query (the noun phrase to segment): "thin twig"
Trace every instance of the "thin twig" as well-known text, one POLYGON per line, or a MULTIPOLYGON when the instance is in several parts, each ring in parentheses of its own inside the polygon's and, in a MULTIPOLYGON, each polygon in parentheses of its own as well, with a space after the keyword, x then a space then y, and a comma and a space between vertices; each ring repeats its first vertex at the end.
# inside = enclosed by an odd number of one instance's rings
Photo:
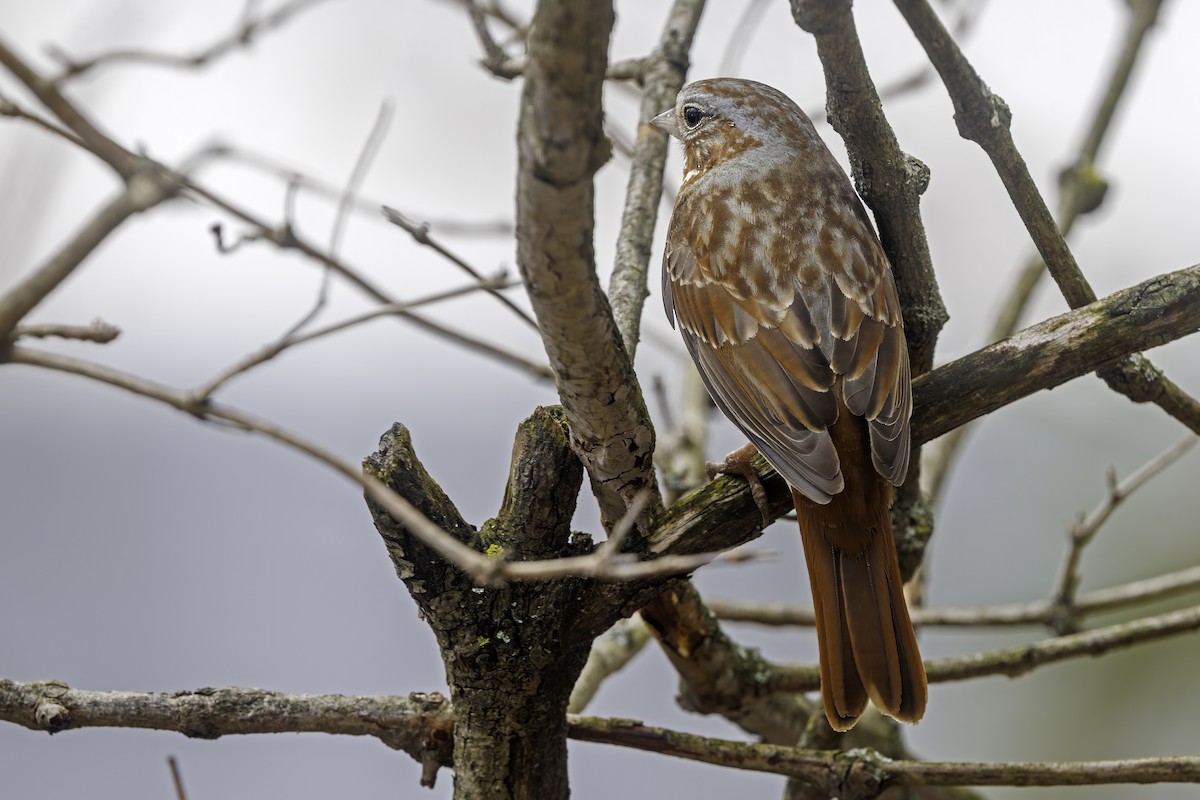
MULTIPOLYGON (((485 54, 482 64, 497 77, 511 79, 520 75, 524 67, 524 57, 511 56, 496 41, 489 29, 487 23, 488 13, 474 0, 457 0, 466 11, 485 54)), ((503 21, 508 21, 503 17, 498 17, 503 21)))
POLYGON ((635 721, 569 717, 569 735, 574 739, 625 746, 715 765, 794 777, 822 792, 823 797, 874 798, 890 786, 1054 786, 1173 782, 1200 783, 1200 757, 1189 756, 1082 762, 1023 762, 959 763, 888 759, 866 748, 843 752, 817 750, 717 739, 650 726, 635 721))
POLYGON ((176 757, 172 755, 168 757, 167 761, 172 778, 173 785, 175 792, 176 800, 187 800, 187 795, 184 788, 180 769, 176 757))
MULTIPOLYGON (((878 89, 878 95, 881 102, 886 103, 914 92, 930 83, 937 75, 931 64, 925 63, 915 69, 909 74, 880 85, 878 89)), ((951 24, 952 34, 957 42, 964 43, 969 39, 979 20, 986 4, 986 0, 967 0, 963 2, 950 2, 944 3, 955 15, 951 24)), ((816 109, 809 115, 815 121, 826 119, 824 109, 816 109)))
POLYGON ((232 365, 193 391, 197 402, 205 401, 230 380, 276 357, 285 350, 350 328, 386 316, 399 315, 411 309, 455 298, 481 290, 501 289, 520 284, 510 281, 502 274, 465 286, 437 293, 411 301, 385 305, 305 334, 293 334, 272 344, 232 365))
MULTIPOLYGON (((431 236, 428 224, 414 222, 395 209, 387 206, 382 206, 381 210, 386 220, 410 234, 417 243, 430 248, 468 274, 480 281, 484 280, 483 275, 463 259, 438 242, 431 236)), ((537 322, 526 312, 496 290, 488 290, 492 295, 534 330, 538 329, 537 322)))
POLYGON ((488 557, 466 546, 429 520, 405 500, 372 475, 363 472, 325 448, 282 427, 229 406, 200 400, 192 393, 175 389, 100 365, 55 354, 14 346, 7 351, 7 361, 74 374, 116 387, 166 404, 201 420, 223 422, 245 431, 260 434, 327 466, 360 486, 369 497, 441 556, 471 576, 479 585, 497 585, 510 580, 533 581, 576 576, 607 580, 628 580, 685 575, 710 562, 737 563, 771 555, 767 553, 746 553, 724 554, 716 552, 664 556, 643 562, 634 554, 603 558, 597 554, 548 560, 513 562, 488 557))
POLYGON ((1079 628, 1075 602, 1079 581, 1079 566, 1083 551, 1114 511, 1129 495, 1179 459, 1200 441, 1197 435, 1188 435, 1139 468, 1123 481, 1117 482, 1115 469, 1110 468, 1107 477, 1107 493, 1099 504, 1086 516, 1082 515, 1070 528, 1067 549, 1051 601, 1055 611, 1055 628, 1060 633, 1074 632, 1079 628))
MULTIPOLYGON (((328 252, 332 260, 338 260, 340 247, 351 209, 372 162, 382 143, 394 112, 395 104, 391 99, 385 99, 381 104, 371 131, 360 152, 339 200, 331 233, 328 252)), ((332 274, 331 268, 327 264, 323 269, 317 296, 311 308, 284 333, 279 342, 280 350, 286 341, 292 338, 312 321, 327 304, 332 274)), ((287 227, 291 230, 294 217, 294 203, 299 184, 294 175, 289 181, 287 194, 288 202, 285 218, 287 227)))
POLYGON ((116 339, 121 334, 119 328, 98 318, 89 325, 85 326, 78 326, 58 324, 36 324, 18 325, 13 332, 14 339, 25 338, 44 338, 53 337, 92 342, 100 344, 106 344, 116 339))
POLYGON ((146 159, 129 151, 103 132, 73 103, 63 95, 55 83, 44 78, 2 41, 0 41, 0 63, 19 81, 80 140, 83 146, 107 164, 124 180, 129 180, 135 172, 145 167, 146 159))
MULTIPOLYGON (((49 81, 41 77, 10 49, 0 42, 0 63, 30 89, 79 139, 82 146, 105 162, 134 188, 135 179, 138 185, 137 197, 142 198, 148 185, 153 191, 172 194, 183 186, 189 193, 251 226, 255 230, 238 241, 264 240, 284 249, 293 249, 322 265, 331 268, 350 283, 381 302, 392 305, 395 301, 353 269, 303 240, 288 223, 273 227, 232 201, 213 192, 192 179, 153 160, 129 151, 104 134, 49 81)), ((546 366, 532 362, 497 345, 448 328, 413 312, 401 312, 403 319, 436 335, 520 369, 540 379, 550 379, 554 375, 546 366)), ((0 300, 0 341, 27 310, 5 305, 5 300, 12 299, 18 307, 24 300, 11 292, 4 300, 0 300), (10 325, 7 316, 15 314, 10 325)), ((219 247, 223 246, 218 225, 215 230, 219 247)), ((75 267, 64 262, 58 266, 69 271, 75 267)), ((78 254, 81 260, 91 248, 78 254)))
POLYGON ((124 190, 103 207, 86 225, 39 267, 0 298, 0 342, 6 341, 14 331, 21 320, 69 277, 100 244, 130 218, 174 196, 175 188, 170 182, 145 173, 139 173, 132 176, 124 190))
POLYGON ((61 139, 81 148, 86 148, 84 141, 71 131, 55 123, 20 106, 0 93, 0 116, 25 120, 61 139))
POLYGON ((597 547, 595 554, 602 560, 613 564, 621 552, 623 543, 629 534, 634 528, 638 519, 647 505, 652 500, 652 493, 644 490, 635 496, 624 514, 612 527, 606 540, 597 547))
MULTIPOLYGON (((1081 617, 1129 609, 1190 593, 1200 591, 1200 565, 1166 574, 1080 594, 1075 599, 1075 611, 1081 617)), ((919 627, 994 627, 1039 625, 1052 626, 1055 606, 1048 599, 1028 602, 971 607, 939 607, 911 609, 912 622, 919 627)), ((733 622, 744 622, 772 626, 812 626, 816 617, 811 606, 780 603, 757 603, 725 599, 707 599, 706 604, 721 620, 733 622)))
MULTIPOLYGON (((221 159, 266 172, 282 179, 294 182, 307 193, 335 201, 341 197, 343 189, 331 183, 300 172, 295 168, 271 156, 220 142, 214 142, 206 146, 190 159, 189 163, 210 159, 221 159)), ((420 215, 422 225, 442 234, 456 236, 505 237, 513 235, 514 227, 512 221, 503 219, 477 220, 431 217, 420 215)), ((356 194, 352 201, 357 212, 377 217, 383 202, 356 194)), ((406 218, 412 219, 418 216, 414 211, 400 211, 406 218)), ((192 170, 181 165, 179 171, 190 174, 192 170)))
POLYGON ((370 167, 382 144, 395 110, 395 101, 387 97, 381 104, 370 133, 356 161, 349 178, 340 198, 330 239, 329 252, 332 258, 338 258, 340 246, 349 217, 349 212, 359 194, 363 182, 370 167))
POLYGON ((648 126, 649 120, 674 105, 676 96, 683 84, 690 60, 690 51, 704 6, 703 0, 674 0, 654 52, 645 60, 644 87, 639 107, 637 136, 634 144, 622 218, 616 246, 616 256, 608 291, 613 316, 630 360, 634 359, 640 336, 641 319, 648 290, 647 285, 654 230, 658 216, 658 207, 663 194, 663 176, 667 155, 669 136, 648 126))
POLYGON ((48 55, 62 65, 62 72, 52 80, 59 84, 99 67, 117 63, 126 63, 186 69, 200 68, 231 52, 251 45, 259 34, 282 25, 303 10, 317 4, 323 0, 291 0, 270 13, 257 17, 244 12, 232 33, 188 55, 140 50, 114 50, 77 62, 58 47, 47 47, 48 55))
MULTIPOLYGON (((1017 677, 1043 666, 1083 656, 1097 656, 1116 650, 1200 630, 1200 605, 1148 617, 1134 621, 1056 637, 1014 647, 962 656, 928 660, 924 666, 930 683, 957 681, 996 675, 1017 677)), ((820 686, 819 670, 813 665, 775 665, 767 681, 770 688, 777 691, 813 691, 820 686)))

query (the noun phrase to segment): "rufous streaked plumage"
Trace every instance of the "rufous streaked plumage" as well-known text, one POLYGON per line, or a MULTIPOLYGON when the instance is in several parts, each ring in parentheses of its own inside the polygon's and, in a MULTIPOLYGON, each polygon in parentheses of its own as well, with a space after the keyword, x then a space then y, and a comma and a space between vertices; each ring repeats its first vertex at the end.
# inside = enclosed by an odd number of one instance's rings
POLYGON ((821 687, 826 715, 836 731, 852 728, 871 699, 880 711, 905 722, 917 722, 925 712, 928 684, 905 601, 890 519, 892 488, 906 476, 910 452, 911 384, 901 311, 889 262, 850 182, 805 115, 788 97, 767 85, 723 77, 684 86, 674 108, 655 118, 654 124, 682 141, 686 167, 667 234, 662 283, 666 313, 677 326, 714 402, 792 487, 812 588, 820 655, 821 687))

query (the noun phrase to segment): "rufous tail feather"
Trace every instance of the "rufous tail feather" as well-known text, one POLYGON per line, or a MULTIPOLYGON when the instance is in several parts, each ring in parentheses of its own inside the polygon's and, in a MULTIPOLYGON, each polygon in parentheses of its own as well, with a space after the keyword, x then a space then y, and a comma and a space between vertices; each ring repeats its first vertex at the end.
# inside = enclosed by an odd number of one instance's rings
POLYGON ((851 494, 851 486, 823 506, 793 491, 812 588, 819 648, 822 694, 827 717, 833 729, 842 731, 850 729, 862 714, 869 696, 879 710, 901 721, 915 723, 923 716, 927 700, 926 676, 905 599, 889 516, 891 488, 881 477, 871 491, 851 494))

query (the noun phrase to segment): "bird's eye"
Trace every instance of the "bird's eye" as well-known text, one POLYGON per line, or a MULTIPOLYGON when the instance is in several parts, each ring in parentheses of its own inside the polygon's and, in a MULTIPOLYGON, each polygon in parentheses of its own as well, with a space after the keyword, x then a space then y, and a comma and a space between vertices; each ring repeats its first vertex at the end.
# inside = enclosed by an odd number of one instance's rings
POLYGON ((683 109, 683 118, 686 125, 689 129, 693 129, 697 127, 703 119, 704 115, 701 109, 695 106, 688 105, 683 109))

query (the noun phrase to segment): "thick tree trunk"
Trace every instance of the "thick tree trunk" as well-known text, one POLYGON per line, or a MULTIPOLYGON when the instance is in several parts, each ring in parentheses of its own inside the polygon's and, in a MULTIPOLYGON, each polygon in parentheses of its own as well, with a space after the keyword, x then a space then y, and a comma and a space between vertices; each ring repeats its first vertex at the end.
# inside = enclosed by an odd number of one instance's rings
MULTIPOLYGON (((378 507, 369 503, 394 565, 438 638, 455 716, 453 764, 456 800, 561 800, 568 797, 566 706, 596 636, 652 596, 652 582, 603 584, 580 577, 483 587, 442 559, 378 507)), ((450 501, 416 458, 408 431, 397 423, 382 439, 379 451, 367 459, 364 467, 462 542, 499 559, 528 560, 588 554, 593 549, 590 537, 569 530, 584 470, 572 448, 561 409, 539 409, 518 429, 506 493, 500 513, 477 531, 464 521, 450 501)))
POLYGON ((588 651, 586 647, 581 649, 583 655, 540 672, 541 683, 513 683, 514 675, 503 669, 489 670, 483 673, 459 670, 452 692, 456 719, 454 740, 455 798, 477 800, 532 798, 562 800, 568 797, 566 707, 572 685, 583 665, 588 651))

